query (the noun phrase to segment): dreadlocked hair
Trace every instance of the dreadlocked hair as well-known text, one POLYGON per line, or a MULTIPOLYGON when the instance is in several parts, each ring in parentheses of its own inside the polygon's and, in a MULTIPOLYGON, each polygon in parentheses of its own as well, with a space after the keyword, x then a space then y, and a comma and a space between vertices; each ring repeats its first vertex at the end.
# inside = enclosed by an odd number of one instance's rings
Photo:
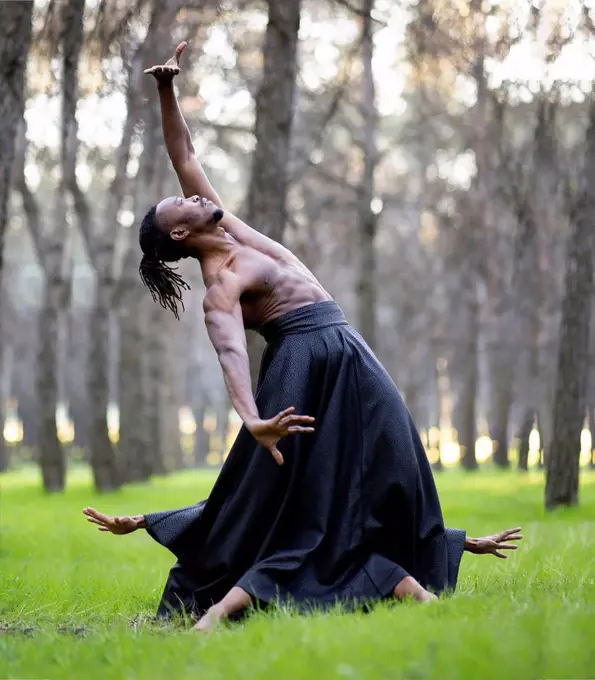
POLYGON ((191 290, 189 286, 173 267, 168 266, 165 262, 174 262, 186 256, 182 247, 163 233, 160 229, 156 219, 156 206, 153 206, 144 217, 139 231, 139 241, 143 254, 139 269, 140 278, 149 290, 154 301, 159 303, 164 309, 169 309, 179 321, 179 307, 184 312, 184 306, 182 296, 183 290, 191 290))

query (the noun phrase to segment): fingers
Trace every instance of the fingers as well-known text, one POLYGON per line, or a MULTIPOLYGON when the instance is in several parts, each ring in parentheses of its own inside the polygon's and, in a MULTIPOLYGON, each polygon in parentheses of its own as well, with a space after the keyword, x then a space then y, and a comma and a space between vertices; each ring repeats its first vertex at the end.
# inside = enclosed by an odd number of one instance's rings
POLYGON ((176 48, 174 55, 174 57, 177 63, 179 63, 179 61, 180 57, 184 50, 187 45, 187 41, 182 41, 176 48))
POLYGON ((518 546, 514 544, 500 543, 498 545, 498 550, 517 550, 518 546))
POLYGON ((306 424, 310 424, 315 422, 314 418, 310 416, 300 415, 293 415, 289 415, 284 417, 280 420, 280 425, 291 425, 301 423, 306 424))
POLYGON ((518 534, 520 535, 521 529, 522 531, 521 527, 516 527, 516 528, 505 530, 500 533, 500 535, 506 538, 510 536, 518 534))
POLYGON ((98 527, 98 530, 102 532, 108 532, 110 531, 109 528, 106 527, 102 525, 98 527))
POLYGON ((498 551, 494 551, 493 554, 497 557, 501 559, 507 559, 507 555, 504 554, 498 551))
POLYGON ((108 516, 90 507, 86 507, 88 508, 84 508, 82 512, 88 517, 93 517, 99 520, 103 523, 108 523, 111 518, 108 516))
POLYGON ((106 526, 106 523, 99 520, 95 518, 91 517, 87 517, 87 520, 89 523, 93 523, 102 526, 106 526))
POLYGON ((299 432, 307 433, 311 433, 315 431, 316 430, 312 427, 307 427, 294 425, 287 428, 288 433, 301 433, 299 432))
POLYGON ((276 463, 280 466, 284 465, 284 460, 282 455, 276 447, 271 447, 270 451, 276 463))
POLYGON ((173 76, 179 74, 180 70, 178 66, 172 65, 159 65, 148 68, 144 70, 144 74, 151 75, 157 77, 161 75, 169 75, 173 76))
POLYGON ((499 533, 496 540, 500 543, 504 541, 519 541, 524 539, 521 533, 520 534, 521 528, 517 526, 516 528, 503 531, 499 533))
POLYGON ((284 419, 287 416, 291 414, 295 411, 295 407, 292 406, 280 412, 277 416, 278 420, 280 421, 284 419))

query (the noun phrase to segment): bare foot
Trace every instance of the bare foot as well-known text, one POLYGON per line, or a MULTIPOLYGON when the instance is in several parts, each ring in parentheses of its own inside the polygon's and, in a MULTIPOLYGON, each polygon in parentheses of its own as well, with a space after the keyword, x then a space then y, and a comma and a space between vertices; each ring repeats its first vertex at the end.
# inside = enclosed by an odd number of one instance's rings
POLYGON ((201 633, 210 633, 219 623, 222 619, 226 618, 225 610, 217 605, 212 606, 194 626, 194 630, 201 633))
POLYGON ((439 599, 436 595, 423 588, 414 578, 407 576, 399 582, 395 588, 393 594, 397 600, 402 601, 409 598, 413 598, 415 601, 424 603, 439 599))

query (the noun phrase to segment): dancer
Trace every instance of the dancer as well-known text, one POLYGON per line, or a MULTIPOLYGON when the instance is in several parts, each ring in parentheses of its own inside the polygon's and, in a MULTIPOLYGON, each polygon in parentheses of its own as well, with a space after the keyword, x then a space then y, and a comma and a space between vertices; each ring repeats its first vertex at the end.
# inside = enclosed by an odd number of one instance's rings
POLYGON ((396 386, 359 334, 348 324, 341 309, 310 272, 289 250, 250 227, 225 210, 197 158, 173 89, 184 42, 167 63, 147 70, 157 81, 166 147, 185 197, 168 197, 149 210, 140 227, 141 276, 155 300, 178 316, 186 283, 168 264, 190 256, 199 262, 206 290, 203 306, 208 334, 218 356, 231 402, 244 423, 207 501, 173 512, 117 520, 87 508, 84 514, 102 530, 116 533, 142 526, 178 558, 166 585, 157 615, 186 610, 198 615, 197 631, 209 631, 217 620, 238 614, 251 605, 289 602, 301 609, 333 605, 358 606, 391 597, 427 601, 446 590, 454 590, 464 547, 495 553, 516 548, 517 529, 475 542, 462 531, 445 529, 437 492, 423 445, 396 386), (267 340, 255 398, 252 394, 245 329, 256 329, 267 340))

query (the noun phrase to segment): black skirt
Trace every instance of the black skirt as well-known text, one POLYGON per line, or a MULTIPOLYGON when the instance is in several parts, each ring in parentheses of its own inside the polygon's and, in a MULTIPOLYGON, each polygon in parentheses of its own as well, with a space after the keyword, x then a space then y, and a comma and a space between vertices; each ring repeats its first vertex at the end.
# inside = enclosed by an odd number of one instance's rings
POLYGON ((340 604, 349 608, 386 598, 407 574, 435 593, 455 588, 464 545, 465 531, 445 529, 431 468, 414 423, 393 381, 335 302, 321 302, 285 314, 260 329, 268 343, 263 356, 256 401, 260 415, 265 419, 292 405, 298 414, 315 416, 315 433, 288 436, 278 444, 286 462, 280 468, 243 426, 207 500, 185 509, 146 515, 148 534, 174 554, 178 561, 170 573, 158 611, 160 617, 182 609, 200 614, 235 586, 245 589, 261 606, 271 602, 290 603, 300 609, 340 604))

